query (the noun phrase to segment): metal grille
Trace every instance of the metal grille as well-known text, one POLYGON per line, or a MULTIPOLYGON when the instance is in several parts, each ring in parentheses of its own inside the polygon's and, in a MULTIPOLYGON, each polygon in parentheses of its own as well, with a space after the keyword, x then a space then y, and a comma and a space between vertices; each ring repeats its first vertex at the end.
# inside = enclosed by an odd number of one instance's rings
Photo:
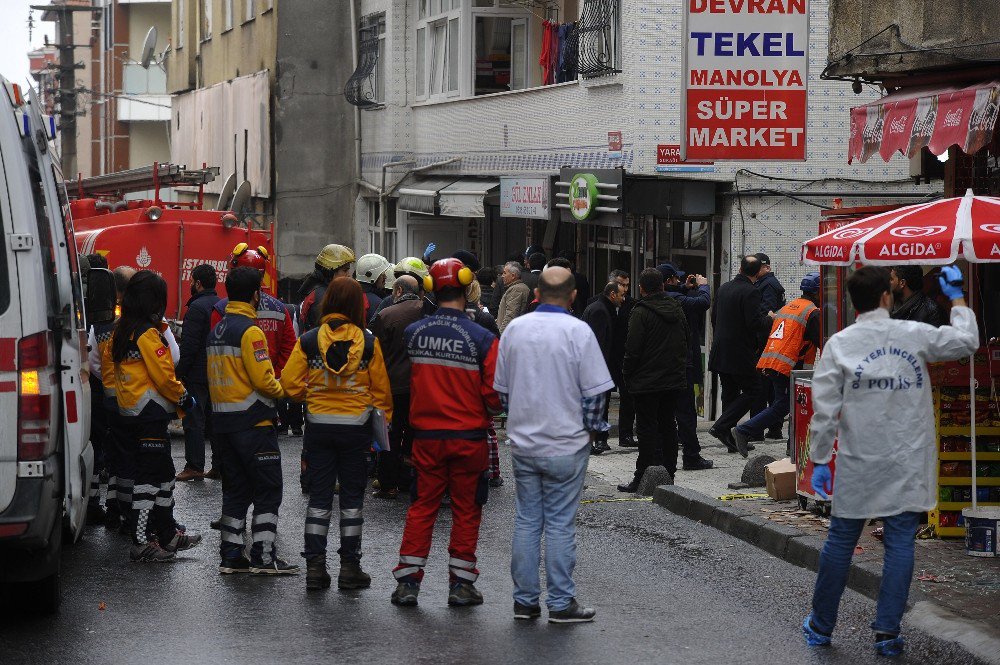
POLYGON ((968 188, 972 188, 976 195, 1000 196, 1000 132, 997 132, 988 144, 973 155, 968 155, 956 148, 950 149, 951 157, 954 161, 954 175, 950 183, 946 174, 946 181, 945 196, 962 196, 968 188))
POLYGON ((579 43, 578 66, 580 75, 584 78, 590 78, 620 73, 619 54, 619 26, 620 0, 585 0, 579 24, 579 43))
POLYGON ((385 31, 385 22, 384 13, 364 18, 359 31, 359 41, 358 66, 345 85, 344 94, 349 103, 364 109, 382 108, 384 105, 377 95, 377 67, 379 55, 380 35, 385 31))

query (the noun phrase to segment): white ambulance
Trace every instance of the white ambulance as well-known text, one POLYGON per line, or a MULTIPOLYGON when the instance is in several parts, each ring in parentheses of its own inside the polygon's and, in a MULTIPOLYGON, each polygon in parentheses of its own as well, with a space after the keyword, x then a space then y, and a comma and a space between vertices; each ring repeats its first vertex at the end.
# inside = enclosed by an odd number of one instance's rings
POLYGON ((78 539, 84 527, 93 453, 89 440, 90 397, 82 287, 71 220, 62 177, 54 153, 55 119, 42 115, 39 100, 31 93, 24 98, 20 87, 0 78, 0 219, 4 247, 0 250, 0 586, 0 597, 13 599, 17 595, 44 612, 58 607, 60 553, 65 539, 78 539))

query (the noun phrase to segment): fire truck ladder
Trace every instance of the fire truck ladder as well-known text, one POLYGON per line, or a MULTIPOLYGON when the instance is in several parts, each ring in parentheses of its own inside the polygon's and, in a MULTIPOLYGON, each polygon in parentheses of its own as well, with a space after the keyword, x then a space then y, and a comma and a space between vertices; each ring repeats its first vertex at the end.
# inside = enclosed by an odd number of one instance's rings
POLYGON ((213 181, 220 174, 220 168, 203 166, 199 169, 193 169, 169 163, 155 163, 151 166, 84 178, 79 176, 65 183, 69 195, 84 198, 112 197, 119 198, 126 194, 154 190, 156 202, 160 204, 159 191, 161 187, 198 187, 200 200, 204 185, 213 181))

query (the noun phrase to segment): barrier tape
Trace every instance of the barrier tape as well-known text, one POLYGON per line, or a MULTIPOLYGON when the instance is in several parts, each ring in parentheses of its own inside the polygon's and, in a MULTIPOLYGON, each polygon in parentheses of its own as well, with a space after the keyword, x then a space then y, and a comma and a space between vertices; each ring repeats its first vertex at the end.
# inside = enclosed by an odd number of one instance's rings
POLYGON ((580 500, 580 504, 610 503, 619 502, 648 502, 653 500, 652 497, 632 497, 628 498, 615 498, 593 499, 580 500))

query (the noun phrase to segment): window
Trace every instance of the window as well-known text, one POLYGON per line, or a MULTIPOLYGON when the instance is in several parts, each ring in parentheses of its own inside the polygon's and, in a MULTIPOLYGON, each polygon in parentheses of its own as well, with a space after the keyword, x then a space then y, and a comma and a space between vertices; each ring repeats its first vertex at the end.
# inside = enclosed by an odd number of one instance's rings
POLYGON ((362 18, 358 34, 358 63, 357 68, 348 81, 345 87, 345 96, 352 105, 370 109, 383 106, 385 99, 385 81, 386 77, 385 64, 385 13, 379 13, 362 18))
POLYGON ((579 60, 578 67, 580 75, 584 78, 590 78, 614 74, 621 72, 620 31, 620 0, 584 0, 579 27, 579 60))
POLYGON ((103 12, 104 24, 104 50, 111 50, 114 45, 114 15, 116 7, 107 2, 103 12))
POLYGON ((461 42, 460 38, 461 0, 420 0, 417 5, 419 19, 416 30, 415 85, 417 98, 437 98, 454 96, 459 94, 461 42))
POLYGON ((397 232, 394 206, 390 205, 387 209, 387 214, 385 238, 385 247, 381 247, 381 231, 380 208, 378 200, 368 200, 368 210, 369 214, 368 225, 371 252, 383 255, 390 261, 394 261, 396 254, 396 240, 397 232))
POLYGON ((185 41, 186 5, 188 0, 180 0, 177 4, 177 44, 176 48, 183 48, 185 41))
POLYGON ((203 41, 211 39, 212 35, 212 0, 200 0, 200 14, 201 40, 203 41))
POLYGON ((527 19, 507 16, 476 15, 474 19, 475 33, 475 77, 474 94, 479 95, 527 88, 527 19))
POLYGON ((255 0, 244 0, 245 4, 245 16, 244 18, 245 22, 253 20, 255 17, 255 0))
POLYGON ((223 8, 223 30, 224 32, 232 29, 234 20, 234 0, 222 0, 223 8))

